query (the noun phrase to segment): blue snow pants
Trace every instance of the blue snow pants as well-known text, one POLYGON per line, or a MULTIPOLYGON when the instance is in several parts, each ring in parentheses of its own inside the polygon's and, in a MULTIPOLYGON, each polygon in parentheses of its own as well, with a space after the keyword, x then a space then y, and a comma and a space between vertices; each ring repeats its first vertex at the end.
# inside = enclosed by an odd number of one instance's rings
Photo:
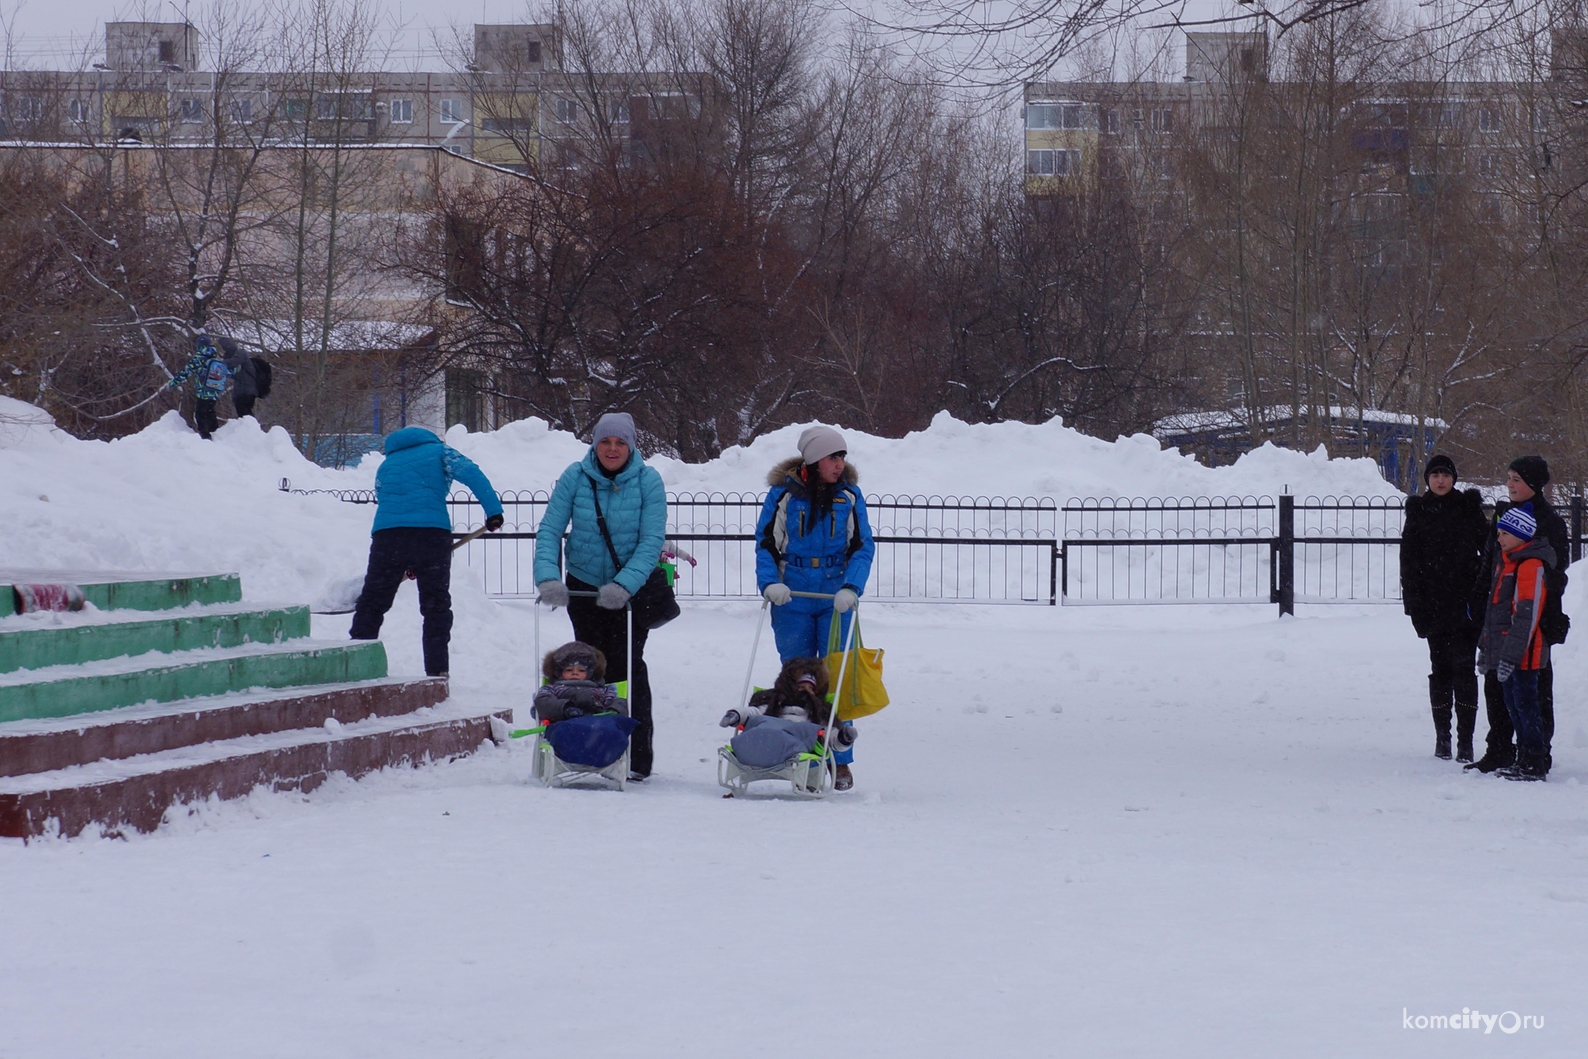
MULTIPOLYGON (((828 634, 833 612, 829 601, 796 598, 786 605, 771 607, 771 622, 781 662, 785 664, 794 658, 807 657, 826 658, 828 634), (823 607, 813 613, 810 607, 823 607)), ((853 763, 853 748, 841 747, 834 743, 834 761, 838 764, 847 765, 853 763)), ((853 610, 840 616, 840 646, 847 636, 853 610)), ((832 680, 836 681, 838 673, 829 674, 832 680)))

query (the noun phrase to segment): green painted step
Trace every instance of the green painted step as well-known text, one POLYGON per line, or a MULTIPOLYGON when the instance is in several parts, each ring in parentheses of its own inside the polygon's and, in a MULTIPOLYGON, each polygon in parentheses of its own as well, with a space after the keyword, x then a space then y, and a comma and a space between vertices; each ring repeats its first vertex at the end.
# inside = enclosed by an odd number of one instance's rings
POLYGON ((88 601, 103 610, 120 609, 155 611, 187 606, 194 603, 217 604, 242 601, 240 578, 236 573, 203 575, 115 574, 107 572, 43 571, 0 571, 0 617, 14 611, 14 596, 10 587, 17 583, 72 583, 81 586, 88 601))
POLYGON ((153 701, 168 702, 196 696, 225 694, 257 687, 279 688, 377 679, 387 676, 387 659, 380 641, 356 641, 331 644, 297 641, 282 645, 260 645, 196 652, 188 657, 163 655, 157 665, 149 666, 143 658, 91 663, 96 672, 81 675, 69 668, 36 672, 38 678, 25 682, 17 672, 0 677, 0 722, 32 718, 61 717, 153 701))
POLYGON ((230 613, 201 613, 144 620, 107 622, 0 632, 0 673, 72 664, 143 654, 150 651, 171 652, 213 647, 235 647, 250 643, 268 644, 310 636, 310 615, 307 606, 253 611, 234 611, 230 613))

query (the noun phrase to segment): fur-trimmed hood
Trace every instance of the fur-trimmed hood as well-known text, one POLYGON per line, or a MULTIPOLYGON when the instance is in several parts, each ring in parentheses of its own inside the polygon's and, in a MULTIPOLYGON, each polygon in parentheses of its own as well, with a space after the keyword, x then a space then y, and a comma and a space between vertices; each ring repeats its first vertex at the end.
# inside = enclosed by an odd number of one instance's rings
POLYGON ((798 707, 804 714, 806 719, 818 724, 828 724, 831 718, 831 705, 826 698, 830 683, 828 668, 820 657, 795 657, 784 664, 772 688, 756 692, 750 699, 749 706, 751 710, 773 717, 783 717, 790 707, 798 707), (799 686, 799 677, 807 673, 816 677, 815 694, 799 686))
POLYGON ((548 684, 560 682, 562 670, 575 661, 583 661, 590 667, 588 679, 595 684, 605 684, 606 660, 604 655, 599 649, 579 641, 572 641, 550 651, 543 658, 542 674, 548 684))
MULTIPOLYGON (((797 482, 803 489, 804 483, 800 481, 797 473, 803 464, 802 457, 796 456, 779 462, 768 474, 767 483, 773 487, 797 482)), ((839 483, 851 486, 858 486, 858 472, 853 463, 848 462, 846 457, 845 467, 839 483)))

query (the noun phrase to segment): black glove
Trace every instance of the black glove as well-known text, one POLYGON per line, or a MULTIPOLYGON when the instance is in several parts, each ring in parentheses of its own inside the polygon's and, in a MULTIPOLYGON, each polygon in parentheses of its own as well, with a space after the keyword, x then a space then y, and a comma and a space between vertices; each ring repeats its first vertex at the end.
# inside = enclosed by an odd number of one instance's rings
POLYGON ((484 525, 487 532, 494 532, 500 529, 504 525, 505 519, 503 514, 496 514, 487 518, 484 525))
POLYGON ((854 745, 858 737, 858 731, 850 724, 840 724, 837 733, 837 740, 838 744, 846 748, 854 745))

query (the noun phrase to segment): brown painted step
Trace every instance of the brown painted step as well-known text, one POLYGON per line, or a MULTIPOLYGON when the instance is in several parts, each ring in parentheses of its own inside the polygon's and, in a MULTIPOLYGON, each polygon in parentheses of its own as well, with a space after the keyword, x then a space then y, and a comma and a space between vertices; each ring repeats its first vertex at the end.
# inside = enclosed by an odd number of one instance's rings
POLYGON ((293 731, 186 748, 143 757, 0 781, 0 836, 28 838, 49 834, 72 836, 97 823, 108 835, 127 830, 154 831, 173 807, 218 797, 224 800, 242 797, 261 785, 271 790, 314 790, 336 771, 356 778, 383 767, 450 760, 471 754, 490 738, 491 717, 510 719, 511 709, 489 711, 446 704, 429 712, 428 718, 375 718, 335 734, 322 729, 293 731))
POLYGON ((447 680, 439 677, 414 680, 379 679, 352 684, 267 690, 259 692, 200 698, 58 719, 21 721, 0 725, 0 778, 45 772, 107 759, 119 759, 200 744, 288 730, 323 726, 328 718, 347 725, 374 716, 396 716, 439 703, 447 699, 447 680))

